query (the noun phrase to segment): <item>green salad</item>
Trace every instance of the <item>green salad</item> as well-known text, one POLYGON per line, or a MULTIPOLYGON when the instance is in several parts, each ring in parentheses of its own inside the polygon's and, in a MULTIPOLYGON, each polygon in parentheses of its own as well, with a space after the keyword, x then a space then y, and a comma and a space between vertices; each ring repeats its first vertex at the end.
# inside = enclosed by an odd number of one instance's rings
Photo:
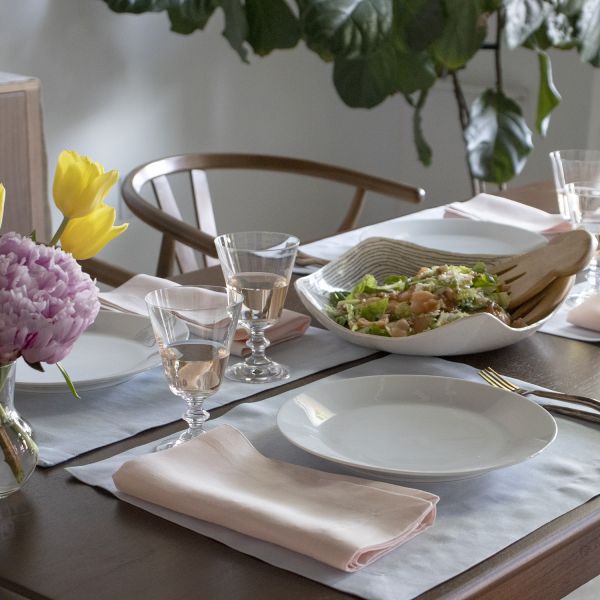
POLYGON ((332 293, 326 310, 331 318, 352 331, 389 337, 403 337, 434 329, 479 312, 489 312, 510 326, 511 318, 507 311, 509 296, 498 282, 495 276, 487 272, 485 264, 479 263, 472 267, 445 265, 421 268, 413 277, 402 275, 389 275, 380 284, 372 274, 365 275, 351 291, 337 291, 332 293))

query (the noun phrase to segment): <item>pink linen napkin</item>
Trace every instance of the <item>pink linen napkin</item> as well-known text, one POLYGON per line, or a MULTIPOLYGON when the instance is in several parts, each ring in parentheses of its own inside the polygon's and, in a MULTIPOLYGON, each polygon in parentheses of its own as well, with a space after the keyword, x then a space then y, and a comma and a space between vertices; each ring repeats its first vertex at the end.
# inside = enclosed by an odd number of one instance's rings
MULTIPOLYGON (((120 286, 109 292, 101 292, 99 296, 102 307, 118 311, 144 315, 148 314, 144 299, 147 293, 154 290, 180 285, 172 281, 144 274, 135 276, 120 286)), ((266 335, 271 344, 277 344, 303 335, 306 331, 310 324, 310 317, 284 308, 281 318, 277 323, 266 330, 266 335)), ((231 351, 235 356, 242 356, 246 349, 245 343, 248 338, 248 332, 240 327, 236 332, 231 351)))
POLYGON ((306 555, 339 569, 350 572, 360 569, 430 527, 435 519, 438 497, 423 491, 349 476, 328 473, 267 458, 258 453, 243 434, 232 427, 225 425, 172 449, 141 456, 125 462, 113 476, 114 483, 121 492, 205 521, 211 522, 306 555))
POLYGON ((566 320, 570 323, 579 327, 596 331, 600 331, 600 295, 593 295, 578 305, 573 308, 567 313, 566 320))
POLYGON ((451 203, 445 208, 444 218, 464 218, 517 226, 538 233, 556 233, 571 230, 571 224, 558 214, 553 214, 498 196, 482 193, 467 201, 451 203))

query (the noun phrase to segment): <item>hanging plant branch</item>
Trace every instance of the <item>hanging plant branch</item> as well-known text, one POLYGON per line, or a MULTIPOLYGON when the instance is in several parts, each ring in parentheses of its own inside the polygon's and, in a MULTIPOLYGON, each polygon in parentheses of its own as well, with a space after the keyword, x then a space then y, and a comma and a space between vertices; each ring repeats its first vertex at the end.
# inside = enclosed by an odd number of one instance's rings
POLYGON ((600 67, 600 2, 596 0, 577 0, 566 2, 550 0, 103 0, 112 11, 124 13, 166 12, 174 32, 188 34, 203 29, 215 13, 221 12, 225 20, 224 36, 243 61, 250 62, 250 55, 264 56, 276 50, 293 47, 301 41, 324 61, 333 63, 334 85, 342 101, 350 107, 373 108, 395 94, 420 99, 413 118, 413 134, 420 160, 425 164, 431 163, 431 153, 425 150, 421 121, 427 93, 436 80, 452 74, 455 96, 458 105, 461 129, 470 133, 465 139, 469 169, 479 180, 502 184, 522 171, 532 147, 531 134, 517 101, 506 97, 503 87, 502 49, 526 48, 537 53, 540 72, 540 84, 536 128, 542 135, 546 134, 552 110, 560 103, 560 95, 554 83, 547 51, 551 48, 579 52, 583 61, 600 67), (465 68, 481 49, 494 50, 495 82, 468 110, 456 73, 465 68), (495 42, 485 42, 488 23, 496 18, 495 42), (475 138, 491 143, 483 158, 484 146, 473 142, 475 138))

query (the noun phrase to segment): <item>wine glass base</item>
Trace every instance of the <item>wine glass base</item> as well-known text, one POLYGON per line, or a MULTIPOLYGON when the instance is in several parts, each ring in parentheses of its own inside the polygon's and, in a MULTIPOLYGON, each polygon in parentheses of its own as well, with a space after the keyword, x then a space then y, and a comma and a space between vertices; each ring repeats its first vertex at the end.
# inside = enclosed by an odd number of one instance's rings
POLYGON ((240 362, 228 367, 225 372, 225 377, 231 380, 240 382, 261 384, 288 379, 290 375, 288 367, 274 362, 259 366, 255 365, 249 365, 244 362, 240 362))
POLYGON ((155 452, 164 450, 178 446, 206 433, 204 429, 198 429, 191 434, 189 429, 182 433, 179 437, 165 440, 153 448, 155 452))

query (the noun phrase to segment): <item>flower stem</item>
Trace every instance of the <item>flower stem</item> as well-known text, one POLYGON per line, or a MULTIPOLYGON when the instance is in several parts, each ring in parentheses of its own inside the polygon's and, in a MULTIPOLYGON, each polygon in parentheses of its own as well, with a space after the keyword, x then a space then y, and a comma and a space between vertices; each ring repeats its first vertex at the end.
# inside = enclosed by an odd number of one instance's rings
POLYGON ((65 217, 63 217, 63 219, 59 227, 56 232, 53 236, 48 244, 50 246, 55 246, 58 242, 66 227, 69 221, 69 218, 65 217))
MULTIPOLYGON (((28 451, 37 454, 38 450, 37 445, 33 440, 7 412, 3 404, 0 400, 0 450, 6 462, 11 470, 18 484, 22 483, 25 477, 25 473, 21 465, 18 452, 6 429, 10 428, 17 434, 28 451)), ((10 365, 4 365, 0 364, 0 393, 8 381, 10 370, 10 365)))

